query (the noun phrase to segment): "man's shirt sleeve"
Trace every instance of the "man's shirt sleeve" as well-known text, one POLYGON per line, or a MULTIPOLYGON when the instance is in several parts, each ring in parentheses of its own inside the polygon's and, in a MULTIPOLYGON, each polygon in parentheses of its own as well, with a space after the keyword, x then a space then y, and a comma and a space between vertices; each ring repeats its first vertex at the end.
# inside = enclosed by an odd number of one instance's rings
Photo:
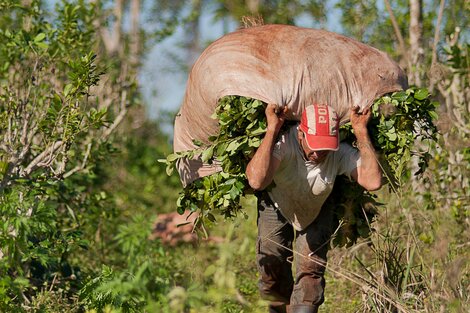
POLYGON ((339 150, 338 171, 338 175, 346 175, 351 180, 351 173, 354 169, 359 167, 361 164, 360 152, 348 144, 341 142, 339 150))

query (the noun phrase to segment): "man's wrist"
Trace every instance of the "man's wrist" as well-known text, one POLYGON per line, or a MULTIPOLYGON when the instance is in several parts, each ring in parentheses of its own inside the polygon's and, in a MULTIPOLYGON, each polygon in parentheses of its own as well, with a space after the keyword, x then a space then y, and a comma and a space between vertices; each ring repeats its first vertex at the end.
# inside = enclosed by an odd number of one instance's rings
POLYGON ((360 150, 365 149, 372 149, 370 150, 375 151, 375 149, 371 142, 367 141, 363 142, 359 141, 357 141, 353 143, 353 146, 360 150))
POLYGON ((279 133, 280 127, 281 126, 277 127, 279 126, 271 126, 269 124, 266 130, 267 134, 269 132, 275 135, 277 135, 278 131, 279 133))
POLYGON ((367 135, 368 137, 368 131, 367 127, 353 127, 354 133, 356 137, 361 136, 365 136, 367 135))
POLYGON ((279 130, 273 127, 272 128, 268 127, 266 130, 266 132, 264 136, 266 137, 264 138, 269 137, 276 138, 279 131, 279 130))

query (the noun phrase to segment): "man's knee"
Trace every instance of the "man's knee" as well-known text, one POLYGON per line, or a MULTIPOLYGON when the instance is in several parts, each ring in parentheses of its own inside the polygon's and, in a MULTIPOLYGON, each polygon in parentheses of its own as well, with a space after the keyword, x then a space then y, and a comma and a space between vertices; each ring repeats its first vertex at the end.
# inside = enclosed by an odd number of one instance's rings
POLYGON ((324 277, 326 262, 324 259, 314 256, 309 256, 298 262, 297 263, 297 270, 295 283, 291 301, 292 304, 308 304, 318 306, 324 302, 324 295, 325 281, 324 277))
POLYGON ((316 255, 310 254, 301 260, 297 262, 297 271, 298 275, 303 275, 305 274, 314 277, 323 277, 325 273, 326 268, 327 260, 323 258, 316 255))
POLYGON ((292 275, 291 264, 282 258, 271 256, 260 256, 258 260, 258 266, 260 275, 259 286, 259 290, 262 298, 271 301, 280 301, 285 303, 289 303, 289 299, 292 292, 293 284, 293 279, 292 275))

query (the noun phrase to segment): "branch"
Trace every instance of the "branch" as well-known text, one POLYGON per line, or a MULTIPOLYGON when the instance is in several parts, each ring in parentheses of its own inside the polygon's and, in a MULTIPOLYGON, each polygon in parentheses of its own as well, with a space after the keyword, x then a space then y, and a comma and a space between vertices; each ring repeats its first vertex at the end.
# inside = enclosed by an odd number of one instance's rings
POLYGON ((409 61, 410 63, 409 72, 410 84, 421 85, 421 76, 424 51, 422 45, 422 0, 410 0, 410 14, 409 37, 410 46, 409 53, 409 61))
POLYGON ((122 29, 122 18, 123 12, 124 0, 116 0, 116 3, 114 9, 115 21, 114 21, 112 38, 113 38, 112 46, 113 50, 108 53, 113 53, 118 51, 119 48, 119 53, 121 54, 124 48, 120 45, 122 29))
POLYGON ((63 177, 64 179, 79 171, 83 170, 85 167, 88 159, 91 152, 92 143, 90 141, 87 145, 87 149, 84 156, 83 160, 81 164, 76 166, 72 169, 63 175, 63 177))
POLYGON ((24 117, 22 130, 21 134, 22 133, 20 140, 20 142, 22 145, 26 145, 27 143, 28 125, 30 121, 31 115, 30 113, 26 113, 24 117))
MULTIPOLYGON (((114 15, 115 19, 113 27, 113 32, 111 33, 101 22, 100 18, 97 18, 93 23, 97 29, 101 36, 105 49, 108 54, 112 54, 116 52, 120 42, 122 25, 121 24, 122 20, 123 4, 123 0, 117 0, 114 9, 114 15)), ((96 3, 96 1, 91 1, 94 2, 96 3)))
POLYGON ((391 21, 397 38, 399 43, 399 47, 403 57, 406 59, 408 59, 407 57, 405 48, 406 48, 404 39, 399 28, 399 26, 395 16, 392 10, 389 0, 384 0, 387 10, 390 16, 391 21))
MULTIPOLYGON (((440 27, 442 20, 445 3, 445 0, 441 0, 436 25, 434 36, 433 46, 432 53, 431 70, 433 69, 437 61, 437 46, 439 41, 440 33, 440 27)), ((431 93, 433 92, 436 81, 435 77, 430 77, 430 84, 429 89, 431 93)))
POLYGON ((13 143, 12 124, 12 118, 10 115, 8 118, 8 124, 7 133, 6 131, 5 137, 10 147, 13 143))
POLYGON ((437 46, 439 41, 440 33, 440 27, 442 20, 445 3, 445 0, 441 0, 438 15, 435 31, 434 36, 433 46, 432 55, 432 59, 431 66, 432 66, 436 63, 437 59, 437 46))
MULTIPOLYGON (((68 158, 67 151, 69 149, 69 145, 62 145, 61 150, 56 154, 58 155, 62 154, 62 159, 58 163, 55 170, 52 166, 49 166, 50 169, 56 177, 61 177, 64 172, 68 162, 68 158)), ((51 154, 51 159, 49 163, 48 164, 52 163, 52 156, 51 154)))
POLYGON ((2 143, 0 143, 0 150, 4 150, 3 151, 8 154, 10 153, 10 149, 9 148, 6 144, 2 143))
POLYGON ((132 67, 136 66, 138 62, 138 57, 140 50, 140 39, 139 30, 140 8, 140 0, 132 0, 131 5, 131 21, 130 44, 130 55, 129 59, 132 67))
POLYGON ((106 140, 116 128, 122 121, 127 113, 128 109, 126 104, 127 98, 127 90, 124 90, 121 95, 121 106, 120 104, 121 109, 118 115, 111 126, 105 130, 101 138, 102 140, 106 140))
POLYGON ((46 166, 52 162, 53 161, 53 157, 52 156, 64 143, 63 141, 57 141, 51 146, 47 148, 34 159, 25 169, 20 172, 20 176, 25 176, 29 175, 32 171, 39 167, 46 166))

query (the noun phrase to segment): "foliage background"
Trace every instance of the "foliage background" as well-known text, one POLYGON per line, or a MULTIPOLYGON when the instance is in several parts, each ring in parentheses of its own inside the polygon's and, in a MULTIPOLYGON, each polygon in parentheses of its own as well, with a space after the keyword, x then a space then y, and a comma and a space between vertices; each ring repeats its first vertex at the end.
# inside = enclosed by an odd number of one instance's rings
MULTIPOLYGON (((468 1, 329 1, 194 0, 190 1, 98 0, 59 1, 50 11, 51 4, 38 0, 0 0, 0 312, 264 312, 267 306, 257 296, 255 259, 256 215, 253 197, 246 197, 244 205, 248 216, 220 222, 210 230, 211 236, 220 239, 170 247, 149 238, 156 216, 174 211, 180 185, 178 177, 166 177, 164 166, 156 161, 171 152, 171 137, 160 129, 171 121, 173 112, 163 113, 156 119, 149 120, 141 87, 150 82, 138 80, 144 58, 158 42, 173 35, 178 27, 184 30, 178 49, 185 53, 175 59, 175 70, 187 70, 208 43, 201 40, 200 20, 202 11, 209 9, 227 33, 230 25, 240 23, 243 16, 261 16, 266 23, 306 24, 310 27, 323 27, 334 24, 345 34, 389 52, 407 71, 410 83, 429 89, 440 103, 437 125, 440 131, 439 141, 429 155, 431 166, 419 180, 407 174, 399 190, 384 189, 376 194, 385 207, 373 225, 376 231, 370 239, 347 249, 330 250, 326 300, 322 312, 464 312, 469 305, 469 226, 470 119, 468 1), (328 14, 333 7, 339 12, 339 17, 328 14)), ((416 171, 418 165, 410 163, 409 173, 416 171)))

